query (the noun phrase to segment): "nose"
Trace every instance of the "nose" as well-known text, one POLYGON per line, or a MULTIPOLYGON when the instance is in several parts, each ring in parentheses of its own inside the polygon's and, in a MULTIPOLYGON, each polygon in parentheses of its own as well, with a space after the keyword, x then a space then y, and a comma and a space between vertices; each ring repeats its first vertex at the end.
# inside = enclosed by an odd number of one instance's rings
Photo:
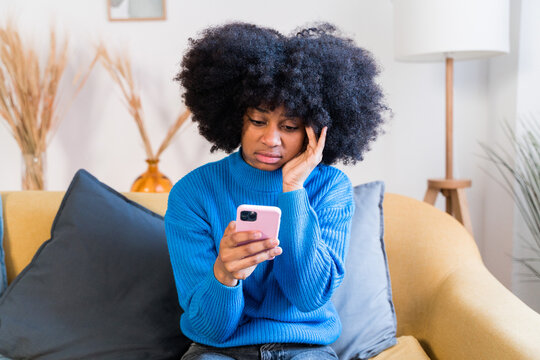
POLYGON ((261 140, 263 144, 269 147, 273 147, 281 145, 281 138, 279 128, 275 126, 270 125, 265 128, 261 140))

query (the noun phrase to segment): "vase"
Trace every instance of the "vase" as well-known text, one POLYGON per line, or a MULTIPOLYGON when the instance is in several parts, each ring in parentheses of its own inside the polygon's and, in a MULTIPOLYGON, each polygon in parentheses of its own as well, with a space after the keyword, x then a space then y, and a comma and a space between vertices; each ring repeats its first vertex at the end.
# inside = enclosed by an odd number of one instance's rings
POLYGON ((22 156, 21 172, 22 178, 22 190, 45 190, 46 153, 42 152, 38 154, 28 153, 23 153, 22 156))
POLYGON ((171 181, 163 174, 159 171, 158 166, 159 159, 147 159, 148 167, 147 171, 138 177, 134 182, 131 188, 130 192, 164 193, 169 192, 173 185, 171 181))

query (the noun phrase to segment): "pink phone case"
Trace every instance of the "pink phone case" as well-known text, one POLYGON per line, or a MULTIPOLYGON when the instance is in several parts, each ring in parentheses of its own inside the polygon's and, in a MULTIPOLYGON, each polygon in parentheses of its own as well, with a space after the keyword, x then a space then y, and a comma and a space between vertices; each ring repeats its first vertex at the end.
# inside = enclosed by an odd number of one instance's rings
POLYGON ((261 231, 262 235, 261 239, 272 238, 278 238, 280 222, 281 212, 280 208, 273 206, 245 205, 240 205, 237 209, 236 232, 256 230, 261 231), (255 221, 245 221, 241 219, 241 211, 257 212, 257 217, 255 221))

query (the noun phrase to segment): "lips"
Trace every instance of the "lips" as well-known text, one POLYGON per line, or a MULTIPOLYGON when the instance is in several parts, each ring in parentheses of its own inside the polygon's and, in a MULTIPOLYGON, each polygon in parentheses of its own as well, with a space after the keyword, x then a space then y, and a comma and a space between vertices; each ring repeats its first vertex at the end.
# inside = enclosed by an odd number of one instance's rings
POLYGON ((281 159, 281 155, 272 153, 257 152, 255 155, 256 159, 260 162, 270 164, 274 164, 280 161, 281 159))

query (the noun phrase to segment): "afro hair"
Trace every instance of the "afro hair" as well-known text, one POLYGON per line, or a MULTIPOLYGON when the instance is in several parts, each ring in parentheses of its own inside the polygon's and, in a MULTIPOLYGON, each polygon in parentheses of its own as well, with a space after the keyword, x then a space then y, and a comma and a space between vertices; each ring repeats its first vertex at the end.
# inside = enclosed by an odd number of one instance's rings
POLYGON ((200 133, 213 144, 211 152, 219 149, 230 153, 240 146, 244 113, 248 108, 263 105, 271 109, 284 105, 290 115, 302 118, 306 126, 312 126, 317 134, 326 125, 328 130, 322 162, 328 165, 341 161, 346 164, 363 160, 363 155, 382 131, 383 115, 388 109, 381 89, 374 79, 380 71, 375 60, 368 51, 356 46, 352 40, 341 36, 333 25, 325 23, 296 32, 290 36, 285 36, 272 29, 244 23, 232 23, 221 26, 206 28, 199 39, 189 39, 190 46, 182 60, 181 69, 175 78, 185 89, 183 96, 187 107, 192 111, 193 121, 198 123, 200 133))

